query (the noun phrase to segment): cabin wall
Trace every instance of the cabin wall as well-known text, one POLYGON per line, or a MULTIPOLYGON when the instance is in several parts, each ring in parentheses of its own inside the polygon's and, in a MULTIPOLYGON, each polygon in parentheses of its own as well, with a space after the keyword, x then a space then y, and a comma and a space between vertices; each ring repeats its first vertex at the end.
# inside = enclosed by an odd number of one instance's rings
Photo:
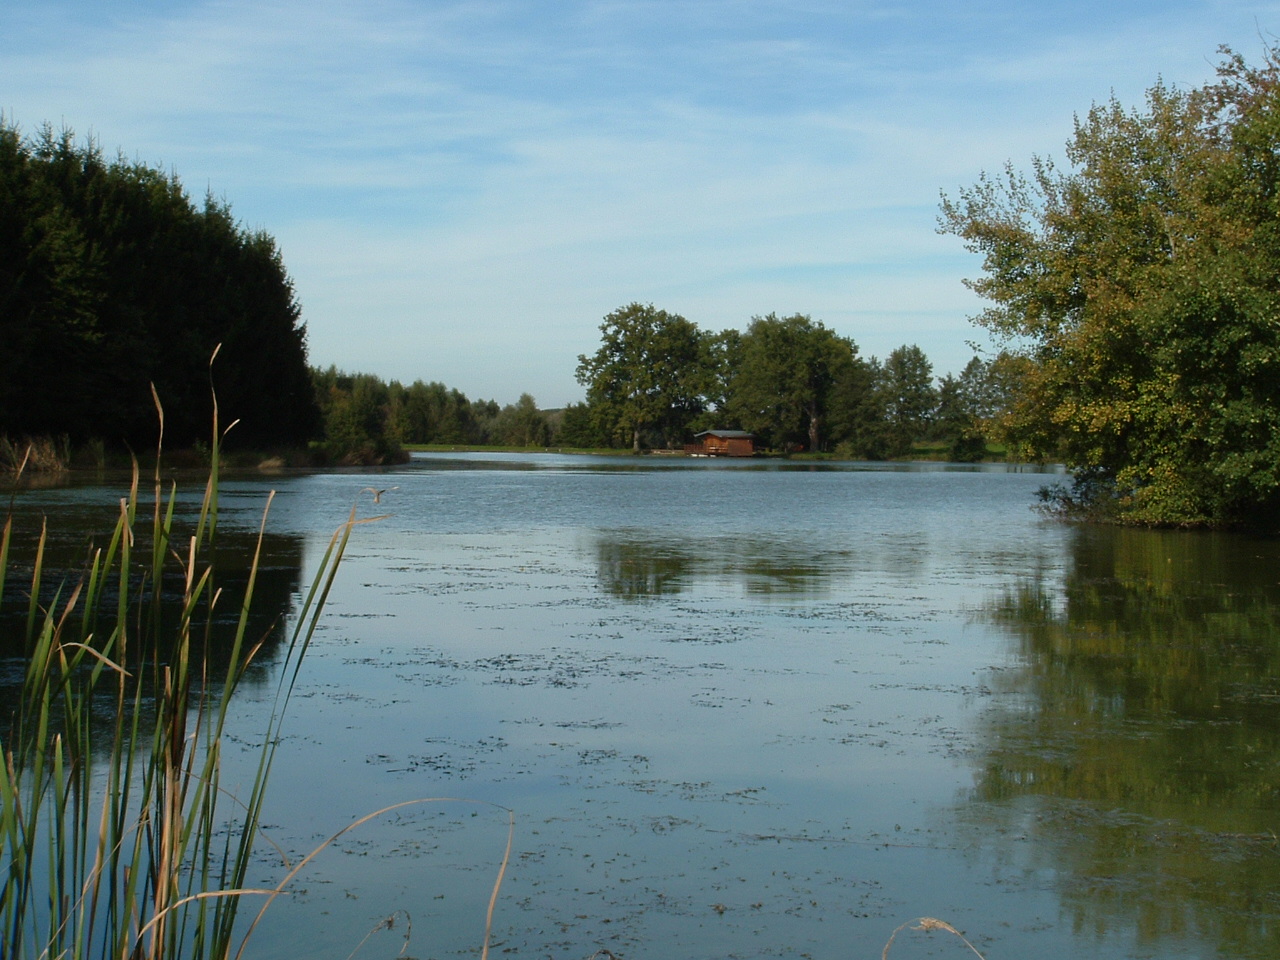
POLYGON ((750 457, 755 455, 754 440, 749 438, 726 438, 711 436, 702 437, 701 442, 684 445, 684 453, 694 455, 742 457, 750 457))

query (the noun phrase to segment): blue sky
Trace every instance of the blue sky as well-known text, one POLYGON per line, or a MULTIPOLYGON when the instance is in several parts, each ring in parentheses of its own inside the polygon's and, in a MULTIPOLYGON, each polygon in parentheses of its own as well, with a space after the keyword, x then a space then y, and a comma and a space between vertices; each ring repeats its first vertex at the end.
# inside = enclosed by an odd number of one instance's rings
POLYGON ((962 368, 982 334, 967 321, 980 305, 960 282, 980 266, 957 240, 935 234, 939 195, 973 183, 981 171, 1061 152, 1075 114, 1112 94, 1133 105, 1155 79, 1194 87, 1212 76, 1218 44, 1229 43, 1254 60, 1280 27, 1280 3, 1180 0, 897 2, 893 0, 509 0, 7 0, 0 12, 0 111, 27 133, 45 121, 96 137, 106 152, 174 171, 197 201, 209 189, 244 223, 276 237, 304 310, 312 362, 403 380, 440 380, 472 397, 511 402, 527 391, 546 409, 582 398, 573 376, 577 355, 595 351, 604 314, 636 300, 679 313, 706 329, 745 328, 753 315, 804 313, 853 338, 863 354, 883 357, 901 343, 919 343, 940 373, 962 368))

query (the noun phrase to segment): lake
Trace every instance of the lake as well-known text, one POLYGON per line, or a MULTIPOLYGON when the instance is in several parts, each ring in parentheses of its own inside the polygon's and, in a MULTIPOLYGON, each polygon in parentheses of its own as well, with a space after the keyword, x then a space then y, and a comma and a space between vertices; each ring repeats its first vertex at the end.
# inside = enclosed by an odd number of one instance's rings
MULTIPOLYGON (((491 955, 539 958, 877 958, 895 927, 916 917, 937 917, 959 928, 989 960, 1030 956, 1275 958, 1280 943, 1280 542, 1247 536, 1071 527, 1036 514, 1036 489, 1059 478, 1027 468, 422 453, 396 470, 233 479, 223 486, 223 550, 245 549, 273 488, 261 628, 295 604, 331 534, 355 504, 384 518, 358 528, 290 707, 265 817, 272 840, 296 859, 355 819, 404 800, 450 798, 400 808, 349 833, 321 854, 255 933, 251 957, 392 957, 403 947, 413 958, 477 956, 513 810, 515 838, 494 914, 491 955)), ((122 487, 110 484, 19 492, 13 509, 26 532, 47 512, 67 566, 112 519, 122 487)), ((275 690, 270 656, 241 692, 226 781, 247 777, 275 690)), ((901 932, 891 958, 973 955, 946 933, 901 932)), ((266 845, 253 882, 273 883, 284 873, 266 845)))

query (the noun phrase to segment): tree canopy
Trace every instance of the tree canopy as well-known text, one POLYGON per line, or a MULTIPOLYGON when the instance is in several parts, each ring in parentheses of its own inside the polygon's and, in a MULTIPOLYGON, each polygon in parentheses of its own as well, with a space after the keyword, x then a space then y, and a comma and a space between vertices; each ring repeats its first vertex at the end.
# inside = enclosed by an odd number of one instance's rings
POLYGON ((813 452, 823 449, 827 419, 833 406, 836 386, 855 363, 856 349, 850 339, 841 337, 810 317, 798 314, 783 318, 773 314, 754 318, 740 341, 737 372, 729 408, 746 429, 766 435, 777 446, 801 445, 813 452))
POLYGON ((309 439, 317 425, 299 306, 273 239, 264 232, 247 230, 234 221, 228 207, 208 196, 200 207, 190 201, 176 177, 121 158, 108 163, 94 142, 78 145, 70 132, 55 133, 48 125, 26 140, 16 127, 0 121, 0 408, 0 434, 45 434, 146 445, 154 441, 157 424, 150 383, 165 407, 165 439, 181 444, 207 439, 211 417, 210 379, 216 387, 222 423, 241 420, 228 439, 242 445, 294 444, 309 439), (221 343, 217 364, 210 371, 210 358, 221 343))
POLYGON ((1006 436, 1036 457, 1060 457, 1077 473, 1077 490, 1063 501, 1126 522, 1181 525, 1275 524, 1280 512, 1280 185, 1280 67, 1273 49, 1256 68, 1225 48, 1216 81, 1187 92, 1156 82, 1141 108, 1128 109, 1112 98, 1078 118, 1066 151, 1069 171, 1037 157, 1026 175, 1010 167, 943 201, 940 226, 984 256, 984 275, 968 284, 993 304, 975 320, 1005 340, 1026 358, 1018 400, 1005 423, 1006 436))
POLYGON ((312 383, 324 426, 324 452, 326 460, 346 464, 381 464, 409 459, 404 445, 493 445, 541 449, 557 443, 592 447, 594 437, 581 421, 586 408, 574 407, 561 411, 542 411, 529 393, 522 394, 516 403, 501 406, 494 400, 470 400, 460 391, 438 383, 419 380, 407 386, 396 380, 388 382, 373 374, 344 372, 332 367, 311 369, 312 383))
POLYGON ((606 433, 627 440, 637 452, 641 449, 642 433, 648 427, 658 427, 667 438, 679 438, 690 420, 701 411, 702 350, 698 328, 684 317, 635 302, 608 314, 601 325, 602 344, 593 356, 578 356, 577 380, 587 387, 587 398, 606 433))
POLYGON ((910 450, 912 441, 927 431, 939 401, 938 390, 933 386, 932 365, 918 345, 904 345, 891 352, 884 362, 880 380, 885 427, 884 431, 886 451, 889 456, 901 456, 910 450))
POLYGON ((553 424, 552 443, 586 446, 675 447, 701 429, 743 429, 755 434, 760 446, 777 451, 831 453, 850 459, 881 459, 914 455, 919 440, 971 460, 987 457, 987 433, 1009 395, 1005 357, 971 363, 949 389, 949 412, 941 418, 939 389, 933 385, 932 365, 918 345, 902 345, 883 362, 861 356, 854 341, 804 314, 755 316, 746 329, 703 332, 684 317, 634 302, 605 316, 600 347, 593 356, 580 355, 576 376, 588 388, 585 404, 569 406, 553 424))

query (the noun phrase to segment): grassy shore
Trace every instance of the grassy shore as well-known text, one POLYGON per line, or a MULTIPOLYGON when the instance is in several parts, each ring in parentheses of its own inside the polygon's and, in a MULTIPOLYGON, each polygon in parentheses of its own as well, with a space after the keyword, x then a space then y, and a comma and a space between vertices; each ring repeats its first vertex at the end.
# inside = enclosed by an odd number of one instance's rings
MULTIPOLYGON (((460 452, 546 453, 595 455, 602 456, 631 456, 634 452, 629 449, 607 448, 583 448, 563 446, 535 447, 452 444, 405 444, 404 449, 411 452, 435 452, 439 453, 460 452)), ((915 444, 910 455, 898 459, 902 461, 948 461, 949 444, 941 443, 921 442, 915 444)), ((762 452, 757 456, 769 458, 823 461, 841 461, 846 459, 834 453, 796 453, 762 452)), ((986 454, 981 462, 1005 462, 1007 450, 1003 445, 988 443, 986 447, 986 454)), ((643 455, 684 456, 683 450, 644 450, 643 455)))
MULTIPOLYGON (((618 457, 633 456, 631 449, 559 446, 537 447, 454 444, 405 444, 390 455, 372 455, 366 451, 338 452, 319 442, 306 447, 271 450, 219 450, 220 469, 225 472, 394 466, 407 461, 411 452, 456 453, 545 453, 618 457)), ((97 441, 74 447, 63 438, 11 438, 0 436, 0 482, 35 484, 59 483, 66 475, 87 475, 129 472, 135 460, 129 451, 112 449, 97 441)), ((166 477, 189 476, 209 471, 212 459, 211 449, 203 444, 167 452, 165 459, 166 477)), ((760 458, 843 463, 849 459, 835 452, 820 453, 763 451, 756 455, 760 458)), ((942 443, 922 442, 915 444, 911 453, 897 461, 948 461, 949 446, 942 443)), ((1003 445, 988 444, 981 462, 1005 462, 1007 451, 1003 445)), ((682 449, 642 451, 647 456, 685 456, 682 449)))

